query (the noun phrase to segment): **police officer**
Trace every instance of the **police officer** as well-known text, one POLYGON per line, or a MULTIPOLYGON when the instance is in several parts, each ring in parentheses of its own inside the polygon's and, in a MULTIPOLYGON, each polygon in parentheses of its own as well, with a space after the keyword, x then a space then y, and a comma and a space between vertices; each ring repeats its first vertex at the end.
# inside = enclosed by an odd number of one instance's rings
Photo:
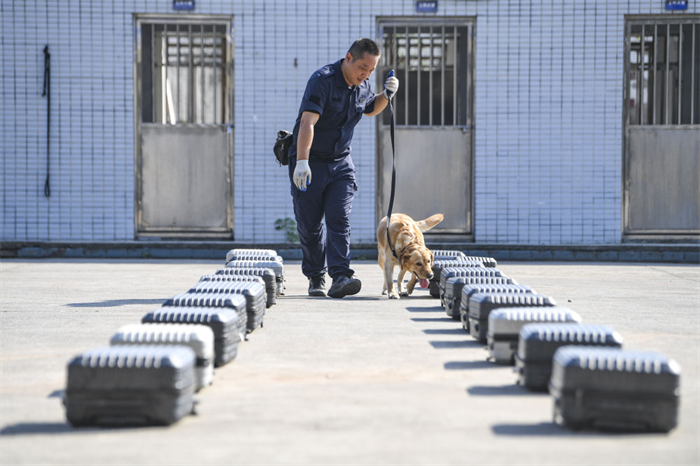
POLYGON ((309 296, 325 296, 325 275, 327 271, 333 280, 327 295, 336 298, 357 294, 362 287, 350 266, 350 232, 349 215, 357 186, 355 182, 355 169, 350 154, 353 131, 363 115, 374 116, 382 112, 400 85, 397 78, 391 77, 386 80, 384 92, 375 95, 372 91, 369 79, 377 65, 380 55, 379 46, 370 39, 363 38, 355 41, 343 59, 317 70, 309 79, 301 103, 293 134, 293 141, 289 155, 289 171, 294 210, 303 254, 302 271, 309 280, 309 296), (322 224, 325 215, 326 232, 322 224))

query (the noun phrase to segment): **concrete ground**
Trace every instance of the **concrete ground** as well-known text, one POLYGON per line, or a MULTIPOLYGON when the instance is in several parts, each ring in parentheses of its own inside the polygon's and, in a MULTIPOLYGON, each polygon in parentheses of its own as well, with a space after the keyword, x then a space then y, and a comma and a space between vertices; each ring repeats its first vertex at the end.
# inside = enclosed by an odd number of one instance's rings
POLYGON ((0 464, 170 464, 699 464, 700 435, 699 345, 700 329, 700 268, 695 265, 566 263, 499 263, 499 269, 522 284, 530 286, 578 312, 586 323, 610 324, 622 334, 628 349, 660 351, 677 360, 683 368, 679 427, 669 434, 617 434, 571 431, 551 424, 552 401, 547 394, 532 394, 516 386, 512 369, 487 363, 486 352, 421 289, 411 298, 392 301, 380 296, 381 272, 375 262, 353 263, 364 287, 359 295, 341 300, 308 297, 299 263, 286 262, 288 294, 267 312, 264 329, 259 329, 241 346, 237 360, 215 372, 214 384, 198 393, 198 414, 167 428, 109 429, 73 429, 65 424, 61 398, 68 359, 91 347, 105 345, 120 325, 140 322, 140 317, 169 297, 193 286, 201 275, 219 269, 223 261, 163 260, 7 260, 0 262, 0 464))

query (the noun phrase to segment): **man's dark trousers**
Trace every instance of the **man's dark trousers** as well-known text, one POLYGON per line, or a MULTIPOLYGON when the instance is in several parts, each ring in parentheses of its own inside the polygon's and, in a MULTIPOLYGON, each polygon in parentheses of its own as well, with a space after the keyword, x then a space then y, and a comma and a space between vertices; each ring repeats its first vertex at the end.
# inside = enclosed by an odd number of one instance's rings
MULTIPOLYGON (((355 182, 355 168, 350 155, 336 161, 309 161, 313 179, 305 191, 301 191, 291 182, 291 192, 299 236, 303 254, 302 271, 305 276, 310 277, 322 275, 327 271, 333 279, 340 275, 352 276, 354 271, 349 268, 350 258, 350 226, 349 219, 352 203, 357 186, 355 182), (322 222, 325 214, 326 232, 322 222)), ((289 173, 291 181, 296 165, 296 157, 290 157, 289 173)))

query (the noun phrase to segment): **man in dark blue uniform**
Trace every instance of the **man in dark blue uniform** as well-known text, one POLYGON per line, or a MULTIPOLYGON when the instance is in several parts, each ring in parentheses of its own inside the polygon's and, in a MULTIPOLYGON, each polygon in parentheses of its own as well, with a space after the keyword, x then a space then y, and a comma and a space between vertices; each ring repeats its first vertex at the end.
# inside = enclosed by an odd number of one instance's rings
POLYGON ((325 272, 334 280, 327 295, 338 298, 359 293, 361 284, 350 267, 350 230, 349 217, 356 187, 355 170, 350 154, 354 129, 363 115, 375 116, 385 109, 389 99, 398 90, 399 82, 394 76, 387 79, 384 92, 374 95, 368 80, 377 65, 380 54, 377 44, 369 39, 357 39, 343 59, 317 70, 308 81, 294 129, 294 138, 289 155, 289 174, 292 181, 291 191, 298 231, 303 253, 302 271, 309 279, 309 296, 325 296, 325 272), (325 215, 326 233, 322 224, 325 215))

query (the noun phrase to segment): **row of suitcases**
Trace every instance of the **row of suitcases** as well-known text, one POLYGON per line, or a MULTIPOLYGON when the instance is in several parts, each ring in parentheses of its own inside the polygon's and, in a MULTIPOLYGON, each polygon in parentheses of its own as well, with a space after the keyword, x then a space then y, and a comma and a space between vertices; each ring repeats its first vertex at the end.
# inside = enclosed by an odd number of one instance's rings
POLYGON ((143 316, 141 323, 122 326, 110 340, 110 346, 92 349, 72 359, 68 365, 67 386, 63 398, 68 422, 74 426, 170 425, 193 411, 195 393, 213 382, 214 369, 232 361, 237 356, 239 343, 247 339, 247 335, 262 326, 265 313, 285 291, 283 261, 273 250, 235 249, 227 253, 226 267, 201 277, 200 281, 186 292, 174 296, 163 303, 162 307, 143 316))
POLYGON ((461 322, 463 328, 474 338, 488 347, 490 361, 498 364, 514 365, 518 383, 532 391, 549 391, 553 398, 554 422, 574 428, 585 427, 628 430, 669 431, 677 426, 679 405, 680 367, 674 360, 657 353, 622 350, 623 338, 609 326, 581 324, 581 318, 575 311, 557 305, 552 297, 539 294, 529 286, 521 285, 498 270, 496 261, 490 258, 468 257, 458 251, 434 251, 433 279, 430 284, 430 296, 439 298, 448 316, 461 322))

